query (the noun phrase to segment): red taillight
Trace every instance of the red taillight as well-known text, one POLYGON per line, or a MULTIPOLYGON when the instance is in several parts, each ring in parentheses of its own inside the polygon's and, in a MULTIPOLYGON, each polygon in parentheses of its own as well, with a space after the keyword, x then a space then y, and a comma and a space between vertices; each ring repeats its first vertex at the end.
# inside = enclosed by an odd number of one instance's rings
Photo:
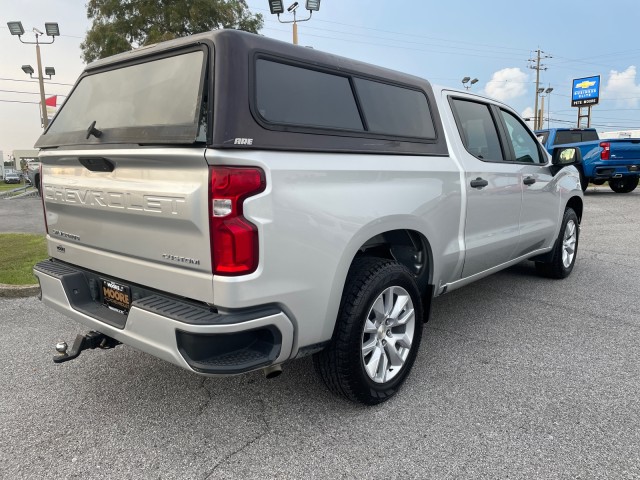
POLYGON ((263 191, 266 185, 263 171, 259 168, 214 166, 210 168, 210 204, 209 208, 210 222, 210 236, 213 272, 218 275, 233 276, 251 273, 257 269, 259 257, 258 244, 258 232, 256 226, 243 217, 243 203, 245 199, 263 191))
POLYGON ((601 160, 609 160, 610 158, 610 143, 608 142, 601 142, 599 146, 603 149, 602 150, 600 154, 601 158, 601 160))

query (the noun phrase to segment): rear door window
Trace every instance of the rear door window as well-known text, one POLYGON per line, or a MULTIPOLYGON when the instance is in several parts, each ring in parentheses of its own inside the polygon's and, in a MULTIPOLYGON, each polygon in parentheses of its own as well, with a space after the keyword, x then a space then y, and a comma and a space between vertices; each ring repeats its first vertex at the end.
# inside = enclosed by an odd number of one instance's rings
POLYGON ((500 142, 496 125, 492 116, 488 105, 483 103, 458 99, 452 99, 457 124, 466 150, 477 158, 486 161, 503 161, 504 157, 500 142))

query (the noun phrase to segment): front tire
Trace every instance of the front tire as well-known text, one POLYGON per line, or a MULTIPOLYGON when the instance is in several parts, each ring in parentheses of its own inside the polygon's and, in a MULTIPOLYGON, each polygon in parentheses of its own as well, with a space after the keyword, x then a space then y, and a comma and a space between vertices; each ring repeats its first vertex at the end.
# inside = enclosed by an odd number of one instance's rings
POLYGON ((391 398, 400 388, 412 368, 421 341, 423 321, 423 312, 420 293, 413 276, 405 267, 394 261, 370 257, 354 259, 347 278, 333 337, 328 347, 314 356, 314 367, 330 391, 352 401, 372 405, 378 404, 391 398))
POLYGON ((613 179, 609 180, 609 185, 612 190, 617 193, 629 193, 636 189, 638 185, 639 181, 639 177, 635 176, 629 176, 621 178, 613 179))
POLYGON ((577 216, 573 209, 567 208, 564 214, 559 235, 553 247, 551 259, 547 262, 535 262, 536 270, 542 275, 551 278, 561 279, 570 276, 576 261, 580 229, 577 216))

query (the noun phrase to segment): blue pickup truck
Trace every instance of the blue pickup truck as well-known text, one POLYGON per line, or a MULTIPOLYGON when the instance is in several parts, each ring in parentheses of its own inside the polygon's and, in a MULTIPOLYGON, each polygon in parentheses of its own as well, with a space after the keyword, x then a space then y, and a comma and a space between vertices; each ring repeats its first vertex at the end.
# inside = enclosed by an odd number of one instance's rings
POLYGON ((638 186, 640 175, 640 139, 600 139, 595 129, 556 128, 535 131, 536 135, 545 148, 551 153, 556 146, 578 147, 582 154, 582 165, 578 167, 580 171, 582 190, 586 190, 589 183, 601 185, 607 182, 612 190, 617 193, 628 193, 632 191, 638 186))

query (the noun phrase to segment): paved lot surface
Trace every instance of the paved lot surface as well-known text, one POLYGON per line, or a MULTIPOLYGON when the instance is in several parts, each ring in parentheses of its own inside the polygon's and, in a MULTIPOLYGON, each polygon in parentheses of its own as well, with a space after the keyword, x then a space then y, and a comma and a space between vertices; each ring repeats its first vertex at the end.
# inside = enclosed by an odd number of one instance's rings
POLYGON ((0 233, 45 233, 44 218, 40 196, 12 199, 0 199, 0 233))
POLYGON ((288 365, 280 377, 268 381, 258 373, 226 379, 204 379, 124 346, 111 351, 89 351, 65 365, 52 364, 53 345, 60 339, 71 340, 81 329, 32 298, 0 301, 0 335, 4 357, 0 371, 0 475, 4 478, 189 478, 200 479, 295 478, 415 478, 640 479, 640 308, 637 301, 640 279, 640 194, 618 195, 592 187, 587 194, 578 263, 570 279, 555 282, 539 278, 527 262, 438 299, 425 332, 418 360, 404 390, 392 400, 375 408, 358 407, 331 396, 316 378, 308 358, 288 365))

